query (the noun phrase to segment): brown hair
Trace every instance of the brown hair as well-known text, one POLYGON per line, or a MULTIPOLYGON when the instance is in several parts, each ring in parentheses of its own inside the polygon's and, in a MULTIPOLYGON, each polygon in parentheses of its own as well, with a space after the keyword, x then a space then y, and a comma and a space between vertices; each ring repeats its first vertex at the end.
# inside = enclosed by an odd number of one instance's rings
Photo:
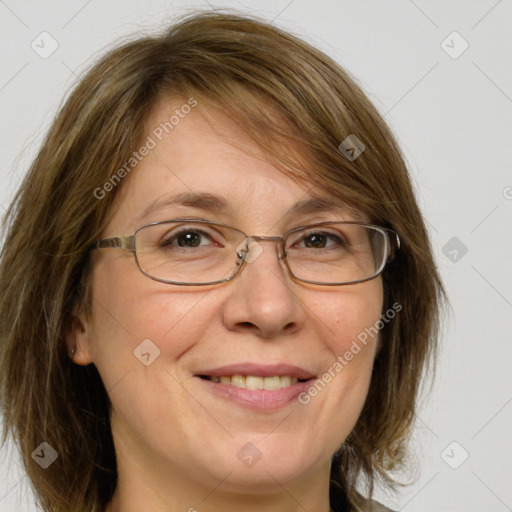
POLYGON ((8 211, 0 265, 0 403, 4 418, 3 443, 11 432, 20 449, 24 466, 45 511, 57 512, 102 510, 111 498, 116 486, 116 461, 109 419, 109 400, 95 365, 78 366, 69 359, 63 337, 77 308, 88 314, 91 300, 89 285, 90 245, 101 234, 120 186, 98 199, 94 191, 101 187, 128 161, 142 135, 148 111, 162 95, 174 95, 219 108, 234 119, 262 147, 269 158, 291 175, 307 178, 313 184, 366 214, 373 223, 395 230, 401 238, 401 249, 383 271, 384 311, 397 302, 403 309, 381 331, 382 347, 375 360, 369 393, 357 425, 332 459, 331 480, 340 485, 354 510, 362 510, 366 499, 355 489, 362 476, 370 495, 377 478, 393 487, 392 471, 404 464, 407 443, 414 417, 419 386, 436 349, 444 291, 433 258, 425 225, 418 207, 404 160, 391 132, 358 85, 338 64, 301 40, 262 21, 240 15, 211 12, 188 16, 159 36, 139 38, 109 52, 87 72, 63 106, 8 211), (58 458, 47 471, 40 468, 30 456, 44 440, 57 450, 58 458), (354 135, 366 145, 363 153, 352 161, 337 147, 348 135, 354 135), (281 150, 293 142, 304 150, 305 159, 281 150))

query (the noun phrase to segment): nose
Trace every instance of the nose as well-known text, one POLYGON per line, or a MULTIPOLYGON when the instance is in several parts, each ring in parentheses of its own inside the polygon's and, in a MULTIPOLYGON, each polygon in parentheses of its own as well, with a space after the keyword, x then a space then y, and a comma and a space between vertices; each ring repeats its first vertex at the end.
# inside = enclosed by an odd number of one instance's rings
POLYGON ((281 237, 273 237, 253 236, 248 241, 249 250, 245 255, 244 266, 237 277, 228 285, 230 292, 223 311, 223 318, 226 326, 229 330, 242 332, 251 332, 259 337, 268 338, 291 334, 300 329, 304 321, 304 314, 301 301, 297 295, 298 291, 286 268, 283 258, 281 241, 281 237))

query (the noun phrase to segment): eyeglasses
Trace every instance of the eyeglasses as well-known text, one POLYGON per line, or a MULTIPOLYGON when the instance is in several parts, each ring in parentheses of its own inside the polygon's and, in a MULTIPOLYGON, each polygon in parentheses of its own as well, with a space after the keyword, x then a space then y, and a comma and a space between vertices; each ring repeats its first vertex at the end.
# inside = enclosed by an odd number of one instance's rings
POLYGON ((216 284, 231 280, 240 273, 245 263, 253 263, 263 250, 258 242, 269 241, 278 242, 278 256, 294 279, 307 283, 323 285, 346 285, 360 283, 376 278, 400 247, 400 239, 393 230, 357 222, 324 222, 293 229, 282 236, 249 236, 232 226, 200 220, 177 219, 147 224, 137 229, 133 235, 108 238, 96 241, 90 249, 119 248, 133 252, 138 266, 144 275, 154 280, 170 284, 194 286, 216 284))

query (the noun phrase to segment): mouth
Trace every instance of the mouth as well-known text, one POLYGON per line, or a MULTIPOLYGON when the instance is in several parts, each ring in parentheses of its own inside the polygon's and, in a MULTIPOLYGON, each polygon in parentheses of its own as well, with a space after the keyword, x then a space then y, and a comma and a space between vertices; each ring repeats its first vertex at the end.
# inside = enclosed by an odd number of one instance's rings
POLYGON ((298 395, 308 389, 316 376, 304 369, 299 367, 285 364, 279 365, 259 365, 251 363, 242 363, 198 372, 195 376, 200 382, 204 383, 204 390, 222 399, 241 407, 260 412, 269 412, 274 411, 294 402, 298 395))
POLYGON ((237 374, 233 375, 214 376, 210 375, 198 375, 201 379, 216 383, 252 390, 275 390, 292 386, 300 382, 305 382, 309 380, 288 375, 264 377, 256 375, 246 375, 237 374))

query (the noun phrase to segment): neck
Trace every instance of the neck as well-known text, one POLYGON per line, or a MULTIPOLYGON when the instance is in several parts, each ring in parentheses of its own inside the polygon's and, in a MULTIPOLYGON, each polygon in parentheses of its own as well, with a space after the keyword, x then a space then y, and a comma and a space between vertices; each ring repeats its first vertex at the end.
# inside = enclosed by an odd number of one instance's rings
POLYGON ((329 506, 328 492, 306 492, 303 486, 288 485, 264 494, 245 493, 221 490, 225 482, 220 482, 219 487, 215 489, 202 487, 189 482, 178 482, 174 483, 174 479, 167 480, 167 485, 163 487, 160 482, 156 482, 152 479, 124 479, 120 478, 113 498, 104 512, 138 512, 142 510, 150 510, 154 512, 228 512, 244 510, 244 512, 259 512, 263 509, 267 512, 302 512, 306 510, 314 510, 320 512, 334 512, 329 506))
POLYGON ((318 512, 333 512, 329 504, 329 485, 330 467, 324 467, 306 476, 291 481, 279 482, 269 474, 261 484, 251 483, 249 491, 238 483, 235 478, 236 472, 228 474, 213 485, 198 473, 194 474, 190 468, 169 467, 166 463, 137 459, 137 453, 123 450, 122 453, 128 453, 128 457, 118 456, 118 475, 117 486, 113 498, 106 508, 105 512, 140 512, 140 510, 150 510, 154 512, 236 512, 242 510, 246 512, 304 512, 304 510, 314 510, 318 512))

